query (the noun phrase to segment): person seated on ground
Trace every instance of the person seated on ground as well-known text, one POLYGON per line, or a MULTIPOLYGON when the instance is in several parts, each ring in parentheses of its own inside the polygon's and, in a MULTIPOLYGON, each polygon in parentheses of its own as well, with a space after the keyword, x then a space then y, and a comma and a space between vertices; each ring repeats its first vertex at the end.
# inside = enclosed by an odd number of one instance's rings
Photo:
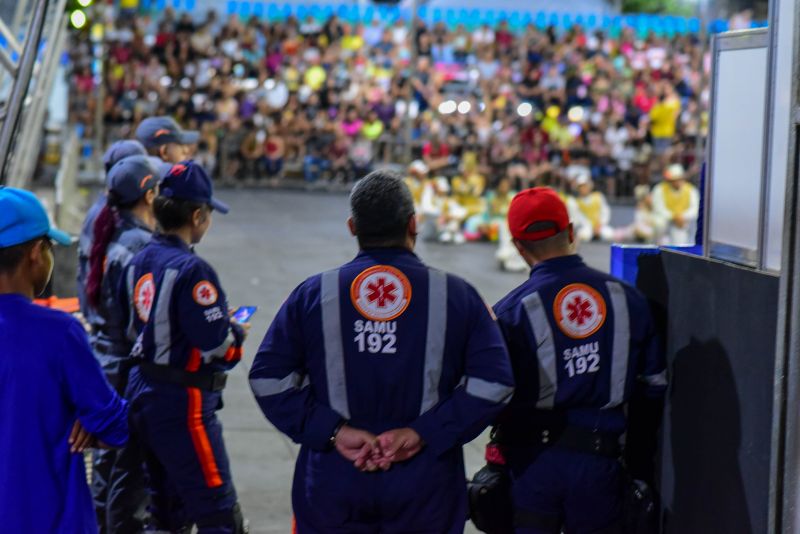
POLYGON ((507 216, 510 205, 516 193, 511 186, 512 182, 509 176, 501 179, 494 191, 490 191, 487 195, 487 211, 480 230, 487 240, 499 243, 495 255, 501 270, 512 272, 523 272, 529 268, 513 244, 512 237, 508 227, 507 216))
POLYGON ((419 219, 422 215, 421 206, 423 191, 428 181, 428 176, 429 170, 426 164, 421 160, 415 160, 409 165, 407 177, 404 180, 412 195, 417 213, 419 219))
POLYGON ((613 236, 613 229, 609 226, 611 214, 608 204, 604 195, 600 192, 594 190, 594 184, 589 173, 581 173, 575 180, 575 185, 577 194, 576 201, 581 212, 588 221, 591 229, 591 236, 586 240, 611 240, 613 236))
POLYGON ((483 212, 469 218, 465 224, 465 236, 469 240, 484 240, 492 242, 498 242, 501 228, 505 222, 509 205, 515 193, 512 189, 512 181, 507 176, 500 180, 495 189, 486 192, 483 212))
POLYGON ((539 173, 535 176, 534 183, 537 186, 548 187, 556 192, 560 198, 566 205, 570 221, 573 225, 576 238, 576 242, 591 240, 592 230, 591 224, 581 211, 575 197, 571 194, 572 182, 568 177, 567 172, 562 173, 549 164, 544 164, 539 168, 539 173))
POLYGON ((461 230, 462 224, 466 215, 466 211, 455 199, 450 196, 450 186, 448 180, 442 176, 429 181, 423 190, 421 202, 421 212, 424 217, 422 224, 421 235, 424 240, 459 244, 464 242, 465 238, 461 230))
POLYGON ((477 167, 477 160, 474 152, 466 152, 462 158, 462 174, 454 178, 452 183, 453 195, 456 200, 467 210, 467 217, 470 217, 482 214, 485 210, 485 204, 482 198, 485 191, 486 183, 485 177, 478 172, 477 167))
POLYGON ((664 180, 654 187, 652 193, 652 201, 656 224, 656 240, 659 245, 695 245, 695 228, 699 212, 699 194, 697 188, 686 180, 686 172, 681 164, 672 164, 663 172, 664 180))
POLYGON ((645 185, 637 185, 634 189, 634 196, 636 200, 636 205, 633 223, 627 226, 614 229, 613 241, 617 242, 632 242, 648 244, 654 242, 655 238, 656 223, 652 203, 652 196, 649 186, 645 185))

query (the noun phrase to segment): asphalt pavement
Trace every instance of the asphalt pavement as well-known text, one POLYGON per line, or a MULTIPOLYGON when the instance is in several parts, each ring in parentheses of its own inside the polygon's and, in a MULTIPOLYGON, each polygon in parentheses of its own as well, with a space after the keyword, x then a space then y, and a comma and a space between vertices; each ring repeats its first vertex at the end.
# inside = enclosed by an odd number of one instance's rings
MULTIPOLYGON (((254 534, 288 534, 291 530, 291 481, 298 447, 266 421, 256 403, 247 382, 247 374, 259 344, 279 307, 293 289, 307 277, 351 260, 357 252, 357 244, 345 225, 349 210, 347 195, 296 191, 256 190, 220 190, 218 196, 232 207, 228 215, 215 214, 212 228, 196 251, 216 268, 231 306, 256 305, 260 308, 253 320, 242 363, 231 372, 224 395, 225 408, 220 412, 234 479, 242 506, 254 534)), ((416 253, 430 265, 461 276, 474 285, 488 303, 492 304, 526 279, 528 273, 507 273, 500 271, 494 258, 494 246, 484 243, 453 245, 419 243, 416 253)), ((608 270, 610 252, 607 244, 590 243, 582 245, 580 252, 591 266, 608 270)), ((467 475, 471 476, 482 464, 483 447, 487 439, 483 436, 465 447, 467 475)), ((622 207, 615 214, 615 224, 621 224, 632 217, 632 208, 622 207)), ((468 525, 466 532, 478 532, 468 525)))

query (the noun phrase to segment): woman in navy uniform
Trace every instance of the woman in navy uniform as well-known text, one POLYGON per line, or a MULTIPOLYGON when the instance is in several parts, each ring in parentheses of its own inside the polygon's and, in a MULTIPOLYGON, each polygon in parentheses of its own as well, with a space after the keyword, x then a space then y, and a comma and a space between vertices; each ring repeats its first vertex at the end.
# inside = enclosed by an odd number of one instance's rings
MULTIPOLYGON (((126 332, 125 313, 119 306, 117 291, 123 272, 133 256, 149 242, 156 225, 153 206, 158 190, 156 171, 145 155, 135 155, 120 160, 108 172, 109 189, 106 203, 95 220, 87 281, 87 299, 96 316, 92 344, 94 352, 109 382, 122 395, 126 387, 132 344, 126 332)), ((146 500, 146 493, 141 468, 142 460, 135 441, 131 440, 125 448, 118 450, 95 450, 92 474, 92 492, 101 533, 135 533, 143 531, 146 500)))
POLYGON ((127 306, 130 333, 138 333, 132 354, 138 363, 131 372, 127 392, 131 405, 131 425, 143 445, 150 489, 152 518, 156 529, 178 531, 194 523, 202 534, 243 532, 243 522, 231 476, 220 423, 215 413, 221 406, 227 371, 240 362, 246 329, 229 318, 227 302, 216 274, 209 264, 193 253, 192 246, 200 241, 210 227, 213 211, 227 213, 228 207, 214 198, 210 179, 202 167, 193 162, 184 162, 174 166, 162 181, 160 195, 155 202, 155 215, 162 232, 131 260, 117 297, 127 306))

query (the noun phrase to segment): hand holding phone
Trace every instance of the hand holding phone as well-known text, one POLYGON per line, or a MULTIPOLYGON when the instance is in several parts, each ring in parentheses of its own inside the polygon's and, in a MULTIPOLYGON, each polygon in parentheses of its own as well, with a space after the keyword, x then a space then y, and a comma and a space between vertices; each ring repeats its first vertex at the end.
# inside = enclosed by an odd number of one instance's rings
POLYGON ((252 317, 256 312, 259 308, 256 306, 241 306, 233 312, 232 317, 237 322, 241 324, 248 323, 252 317))

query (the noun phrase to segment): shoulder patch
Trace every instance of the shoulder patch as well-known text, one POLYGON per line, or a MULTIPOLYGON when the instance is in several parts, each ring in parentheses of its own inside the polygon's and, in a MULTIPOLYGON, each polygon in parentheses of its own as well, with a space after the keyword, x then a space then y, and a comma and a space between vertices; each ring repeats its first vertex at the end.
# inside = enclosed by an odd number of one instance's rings
POLYGON ((214 284, 207 280, 202 280, 195 285, 192 292, 193 300, 198 304, 202 306, 210 306, 216 303, 218 299, 218 292, 214 284))
POLYGON ((412 292, 412 287, 406 275, 398 269, 385 265, 376 265, 361 272, 353 281, 351 285, 351 301, 360 314, 369 320, 378 321, 389 321, 395 319, 404 313, 410 303, 412 292))
POLYGON ((607 314, 606 304, 601 294, 593 288, 585 284, 576 283, 565 286, 557 295, 553 305, 553 313, 559 327, 564 334, 574 339, 583 339, 597 332, 604 324, 607 314))
POLYGON ((155 297, 155 285, 152 273, 147 273, 136 282, 134 290, 134 306, 140 320, 145 323, 148 322, 155 297))

